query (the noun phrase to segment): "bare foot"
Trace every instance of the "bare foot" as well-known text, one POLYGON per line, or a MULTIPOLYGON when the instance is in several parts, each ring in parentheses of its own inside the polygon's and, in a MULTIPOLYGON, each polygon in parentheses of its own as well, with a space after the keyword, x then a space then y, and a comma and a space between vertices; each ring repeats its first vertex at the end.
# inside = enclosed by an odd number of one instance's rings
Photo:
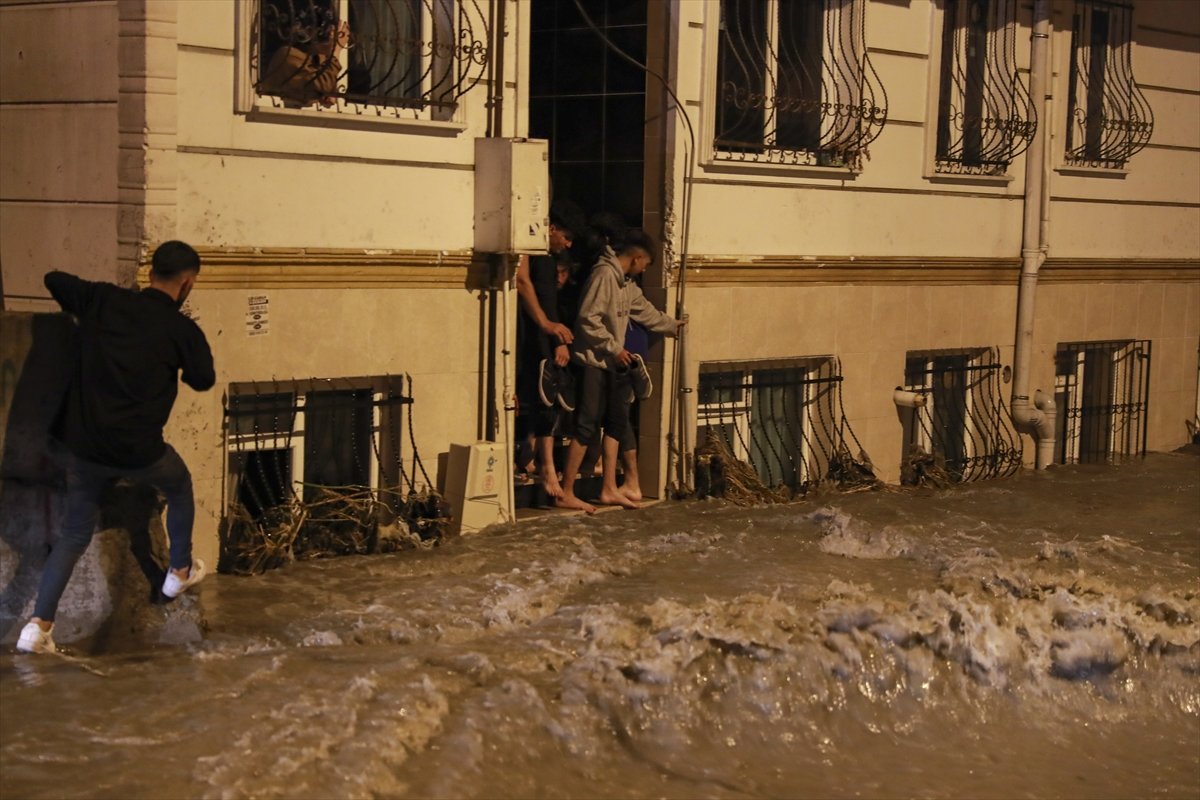
POLYGON ((570 494, 563 492, 560 496, 556 497, 554 503, 556 507, 566 509, 581 510, 590 515, 596 513, 595 507, 581 500, 572 493, 570 494))
POLYGON ((602 490, 598 498, 599 502, 604 505, 618 505, 628 509, 635 510, 641 507, 638 504, 619 491, 621 490, 611 491, 606 489, 602 490))
POLYGON ((640 503, 644 498, 639 486, 632 486, 625 484, 618 488, 620 493, 635 503, 640 503))
POLYGON ((563 496, 563 492, 556 472, 552 469, 543 469, 541 479, 541 485, 544 492, 551 498, 558 498, 563 496))

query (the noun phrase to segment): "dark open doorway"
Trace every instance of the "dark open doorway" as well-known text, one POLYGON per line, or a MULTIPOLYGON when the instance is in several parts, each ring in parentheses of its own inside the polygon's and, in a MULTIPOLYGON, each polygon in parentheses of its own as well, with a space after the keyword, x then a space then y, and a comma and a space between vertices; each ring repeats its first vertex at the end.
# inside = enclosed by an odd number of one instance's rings
MULTIPOLYGON (((550 141, 550 173, 555 197, 573 200, 589 215, 602 211, 617 213, 630 225, 642 226, 643 201, 646 80, 644 72, 620 58, 586 25, 573 0, 531 0, 530 136, 550 141)), ((643 63, 646 56, 647 30, 647 0, 583 0, 582 4, 593 22, 620 48, 643 63)))

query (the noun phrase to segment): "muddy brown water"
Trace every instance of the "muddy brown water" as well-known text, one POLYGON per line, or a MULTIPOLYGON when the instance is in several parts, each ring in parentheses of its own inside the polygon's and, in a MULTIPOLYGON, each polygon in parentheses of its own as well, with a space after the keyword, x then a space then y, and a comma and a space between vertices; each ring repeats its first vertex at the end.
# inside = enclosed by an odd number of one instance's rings
POLYGON ((1120 467, 1072 467, 941 491, 911 490, 827 496, 796 505, 742 509, 711 502, 680 503, 592 518, 548 518, 449 543, 433 551, 305 563, 256 578, 216 577, 203 583, 199 598, 211 627, 205 641, 185 648, 113 653, 73 660, 0 655, 0 796, 5 798, 812 797, 973 797, 1200 798, 1200 457, 1159 453, 1120 467))

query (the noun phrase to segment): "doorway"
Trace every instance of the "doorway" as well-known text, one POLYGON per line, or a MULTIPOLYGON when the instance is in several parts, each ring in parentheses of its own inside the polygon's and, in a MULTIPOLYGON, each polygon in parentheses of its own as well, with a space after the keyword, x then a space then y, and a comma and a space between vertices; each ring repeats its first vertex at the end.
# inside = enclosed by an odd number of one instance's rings
MULTIPOLYGON (((646 75, 612 51, 584 21, 573 0, 531 0, 530 106, 529 135, 550 141, 550 171, 553 197, 574 201, 588 216, 603 211, 617 214, 629 225, 642 226, 645 159, 646 75)), ((647 50, 647 0, 581 0, 587 15, 616 46, 644 64, 647 50)))

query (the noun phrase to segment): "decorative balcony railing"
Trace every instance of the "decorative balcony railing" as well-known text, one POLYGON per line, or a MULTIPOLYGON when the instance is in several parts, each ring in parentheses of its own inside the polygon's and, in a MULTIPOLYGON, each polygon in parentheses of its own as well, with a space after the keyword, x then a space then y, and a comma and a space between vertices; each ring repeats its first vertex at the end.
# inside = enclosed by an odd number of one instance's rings
POLYGON ((868 55, 865 42, 865 0, 720 0, 721 20, 718 47, 714 156, 715 160, 783 164, 860 167, 868 145, 878 136, 887 119, 887 95, 868 55))
POLYGON ((1037 115, 1017 68, 1015 52, 1018 0, 944 0, 935 169, 938 173, 980 175, 1002 175, 1015 157, 1025 150, 1037 126, 1037 115))
POLYGON ((259 0, 254 19, 251 65, 256 92, 288 107, 321 106, 362 113, 363 108, 424 110, 449 116, 462 96, 484 77, 491 55, 491 7, 487 0, 259 0))
POLYGON ((1150 141, 1154 124, 1153 112, 1133 76, 1131 56, 1132 5, 1101 0, 1077 0, 1073 25, 1066 139, 1066 163, 1075 166, 1122 170, 1128 160, 1150 141))

